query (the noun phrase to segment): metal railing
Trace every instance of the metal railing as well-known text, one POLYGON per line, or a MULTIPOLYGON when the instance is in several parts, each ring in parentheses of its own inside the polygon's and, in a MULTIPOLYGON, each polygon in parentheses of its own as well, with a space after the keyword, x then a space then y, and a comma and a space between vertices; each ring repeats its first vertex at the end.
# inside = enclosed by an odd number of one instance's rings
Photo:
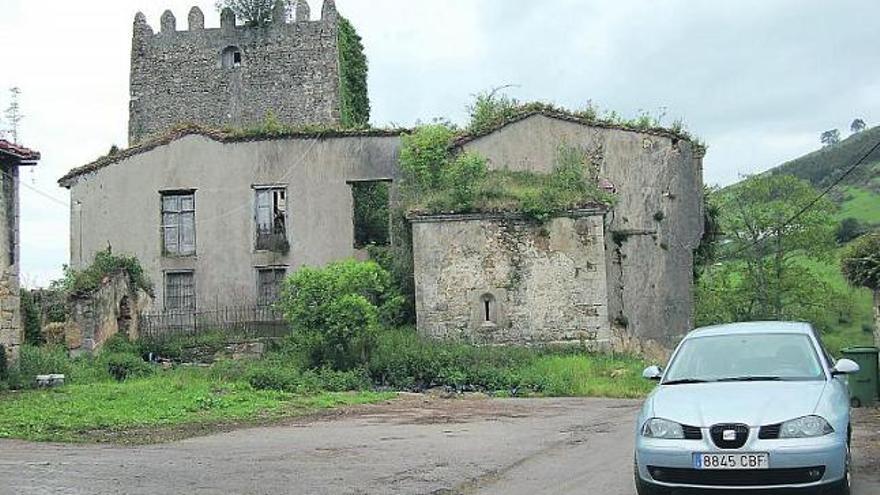
POLYGON ((139 332, 140 338, 160 341, 169 339, 196 340, 202 335, 219 333, 230 340, 283 337, 290 333, 289 325, 285 322, 281 312, 269 306, 222 307, 212 310, 184 311, 167 311, 156 313, 143 313, 139 315, 139 332))

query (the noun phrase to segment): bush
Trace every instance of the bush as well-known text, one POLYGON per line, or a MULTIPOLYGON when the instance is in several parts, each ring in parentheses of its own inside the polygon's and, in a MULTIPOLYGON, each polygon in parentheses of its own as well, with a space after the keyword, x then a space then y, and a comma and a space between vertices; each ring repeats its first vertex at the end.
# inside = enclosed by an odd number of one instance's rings
POLYGON ((277 363, 263 363, 253 366, 246 372, 245 379, 254 389, 263 390, 273 390, 299 394, 311 394, 323 391, 334 392, 356 391, 369 389, 371 385, 368 375, 361 369, 345 371, 339 371, 326 368, 302 371, 295 368, 284 366, 277 363))
POLYGON ((105 363, 108 373, 117 381, 121 382, 133 378, 137 378, 147 376, 153 373, 153 366, 146 362, 138 356, 130 353, 108 353, 101 356, 101 361, 105 363))
POLYGON ((330 366, 336 369, 350 369, 366 363, 375 342, 375 336, 381 317, 397 313, 405 300, 393 289, 390 274, 374 262, 347 261, 332 263, 321 269, 303 268, 285 281, 281 296, 277 304, 292 327, 297 345, 309 358, 310 367, 330 366))
POLYGON ((0 382, 6 382, 9 378, 7 357, 6 353, 6 349, 4 345, 0 345, 0 382))
POLYGON ((477 193, 487 174, 488 169, 486 159, 476 153, 466 152, 458 156, 443 172, 443 183, 449 189, 452 198, 455 203, 454 211, 463 212, 471 210, 477 193))
POLYGON ((113 255, 109 250, 97 252, 92 264, 83 270, 74 270, 67 266, 64 267, 64 278, 58 282, 58 288, 70 295, 79 295, 91 293, 99 288, 106 277, 121 272, 126 273, 133 288, 145 290, 152 295, 153 287, 136 257, 113 255))
POLYGON ((40 344, 42 340, 41 333, 41 318, 33 297, 30 291, 26 289, 20 289, 20 295, 22 322, 24 330, 25 343, 35 345, 40 344))
POLYGON ((449 160, 449 147, 456 131, 450 126, 443 124, 432 124, 419 127, 410 134, 402 136, 399 162, 407 188, 416 193, 433 190, 441 186, 443 170, 449 160))
POLYGON ((473 390, 495 391, 522 388, 518 370, 532 361, 540 352, 530 349, 511 347, 477 347, 467 344, 433 341, 422 338, 410 329, 384 331, 379 337, 377 347, 369 363, 369 373, 375 383, 399 389, 420 391, 431 387, 446 386, 460 391, 473 390))

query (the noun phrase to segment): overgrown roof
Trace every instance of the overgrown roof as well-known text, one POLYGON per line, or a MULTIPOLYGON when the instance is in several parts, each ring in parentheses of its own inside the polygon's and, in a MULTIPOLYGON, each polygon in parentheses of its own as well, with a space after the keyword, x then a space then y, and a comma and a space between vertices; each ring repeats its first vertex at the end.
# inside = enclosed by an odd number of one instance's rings
MULTIPOLYGON (((151 150, 190 135, 200 135, 222 143, 256 141, 295 138, 313 138, 322 139, 342 137, 390 137, 413 131, 406 128, 345 128, 316 126, 294 127, 274 125, 242 129, 211 129, 195 124, 182 124, 163 135, 124 150, 106 155, 86 165, 72 169, 57 182, 68 189, 76 177, 93 172, 131 157, 151 150)), ((452 147, 458 147, 495 132, 509 125, 537 115, 595 127, 621 130, 665 137, 675 140, 683 140, 692 143, 696 154, 701 156, 705 151, 705 146, 682 128, 666 128, 638 120, 624 120, 613 115, 609 118, 600 117, 592 110, 572 111, 546 103, 527 103, 518 107, 514 113, 480 128, 466 128, 453 140, 452 147)))
POLYGON ((390 129, 368 128, 343 128, 312 126, 308 127, 289 127, 283 126, 268 128, 230 129, 212 129, 194 124, 184 124, 173 129, 163 135, 123 150, 103 156, 88 164, 73 169, 58 180, 59 185, 69 188, 75 178, 101 169, 129 158, 149 151, 190 135, 199 135, 223 143, 245 142, 294 138, 305 139, 322 139, 342 137, 392 137, 408 131, 408 129, 396 128, 390 129))
POLYGON ((453 146, 458 147, 495 132, 509 125, 526 119, 533 116, 538 115, 594 127, 622 130, 665 137, 675 140, 682 140, 692 143, 696 152, 701 153, 705 152, 705 145, 693 136, 682 127, 665 127, 656 125, 649 121, 643 121, 639 119, 625 120, 613 114, 609 117, 599 117, 594 109, 573 111, 547 103, 534 102, 520 105, 512 115, 508 115, 479 129, 468 129, 453 141, 453 146))

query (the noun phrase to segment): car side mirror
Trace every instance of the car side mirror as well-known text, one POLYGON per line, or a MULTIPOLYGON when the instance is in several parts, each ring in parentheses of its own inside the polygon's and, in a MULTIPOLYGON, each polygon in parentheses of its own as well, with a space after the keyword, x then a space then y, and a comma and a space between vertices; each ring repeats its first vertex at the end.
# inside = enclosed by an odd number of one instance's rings
POLYGON ((656 365, 652 365, 644 369, 642 374, 643 378, 651 380, 660 380, 663 373, 662 368, 656 365))
POLYGON ((832 369, 832 375, 846 375, 858 373, 860 370, 860 366, 855 362, 849 359, 840 359, 832 369))

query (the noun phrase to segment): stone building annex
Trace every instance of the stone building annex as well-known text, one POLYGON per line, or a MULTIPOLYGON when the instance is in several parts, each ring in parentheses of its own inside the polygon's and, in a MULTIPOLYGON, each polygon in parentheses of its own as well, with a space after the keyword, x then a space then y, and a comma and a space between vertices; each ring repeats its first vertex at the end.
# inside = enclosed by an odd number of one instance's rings
MULTIPOLYGON (((202 12, 193 7, 186 31, 178 31, 173 13, 163 14, 160 31, 154 33, 141 13, 135 17, 131 67, 130 148, 70 171, 58 182, 71 191, 71 267, 87 266, 98 251, 108 248, 138 257, 155 286, 154 310, 185 311, 221 306, 271 303, 282 277, 302 266, 319 266, 335 260, 368 257, 356 235, 354 188, 372 184, 389 184, 392 203, 402 176, 398 162, 404 130, 347 126, 346 66, 340 62, 340 26, 344 22, 332 0, 325 0, 319 20, 311 20, 307 3, 299 0, 294 21, 279 17, 266 27, 238 26, 231 11, 221 13, 221 28, 205 28, 202 12), (286 126, 271 132, 248 132, 241 129, 261 123, 269 113, 286 126)), ((480 153, 494 170, 550 172, 561 143, 590 151, 602 180, 616 191, 614 204, 557 213, 542 226, 513 212, 414 216, 411 220, 418 330, 429 335, 492 342, 532 342, 589 341, 602 345, 642 340, 666 341, 692 327, 693 299, 692 260, 702 234, 702 150, 683 135, 663 129, 634 129, 544 107, 522 112, 482 132, 458 136, 452 151, 480 153)))

